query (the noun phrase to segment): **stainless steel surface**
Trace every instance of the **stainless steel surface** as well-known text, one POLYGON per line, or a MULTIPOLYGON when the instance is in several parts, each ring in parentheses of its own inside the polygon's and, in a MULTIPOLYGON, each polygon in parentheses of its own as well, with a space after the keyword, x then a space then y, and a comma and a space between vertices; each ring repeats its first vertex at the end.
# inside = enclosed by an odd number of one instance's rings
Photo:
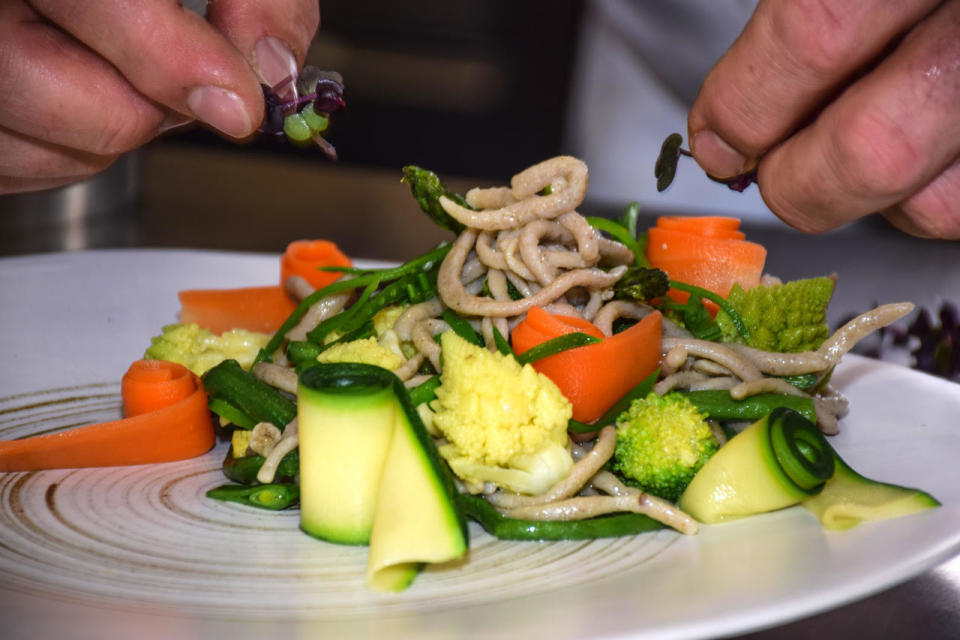
POLYGON ((53 190, 0 196, 0 255, 56 251, 71 251, 108 246, 131 246, 136 244, 139 224, 141 185, 139 152, 132 152, 117 159, 109 169, 87 180, 53 190))
MULTIPOLYGON (((421 216, 396 170, 375 170, 318 162, 306 162, 238 150, 221 151, 157 144, 144 151, 142 192, 139 207, 115 207, 105 214, 92 206, 88 218, 72 213, 73 194, 61 193, 35 201, 53 204, 51 211, 36 205, 18 213, 21 226, 17 236, 7 236, 8 226, 3 226, 1 254, 111 246, 175 246, 279 252, 290 239, 321 236, 336 240, 351 255, 389 259, 407 258, 448 237, 421 216)), ((876 220, 823 236, 807 236, 776 224, 748 229, 748 235, 769 248, 768 270, 787 279, 837 272, 840 276, 831 320, 880 302, 908 299, 929 306, 944 298, 960 300, 960 243, 925 241, 904 236, 876 220)), ((904 584, 822 614, 744 636, 753 640, 805 638, 955 638, 960 636, 960 556, 904 584)), ((473 185, 476 181, 452 178, 451 185, 459 191, 473 185)), ((131 191, 119 185, 120 201, 128 203, 131 191)))

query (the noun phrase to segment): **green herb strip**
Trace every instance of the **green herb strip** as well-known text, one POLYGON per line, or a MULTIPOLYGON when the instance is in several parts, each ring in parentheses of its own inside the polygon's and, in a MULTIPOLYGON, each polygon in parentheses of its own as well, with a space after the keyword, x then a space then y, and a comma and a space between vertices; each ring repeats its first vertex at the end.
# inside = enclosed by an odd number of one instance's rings
POLYGON ((726 313, 728 314, 738 331, 745 340, 749 340, 750 333, 743 319, 727 300, 715 293, 706 289, 671 279, 670 284, 671 288, 686 292, 712 301, 726 313))
POLYGON ((445 309, 442 313, 442 317, 457 335, 470 343, 481 347, 485 346, 484 342, 482 338, 468 321, 450 309, 445 309))
POLYGON ((272 361, 272 355, 282 345, 286 335, 302 318, 315 303, 327 296, 367 286, 372 281, 390 281, 421 270, 428 269, 441 261, 449 251, 452 245, 445 243, 421 256, 407 262, 397 267, 366 271, 364 276, 338 281, 315 291, 304 299, 284 322, 265 347, 259 352, 255 362, 272 361))
POLYGON ((642 266, 648 266, 645 253, 641 251, 635 236, 631 234, 629 230, 618 222, 605 218, 589 216, 585 218, 591 226, 612 236, 615 240, 628 247, 634 255, 635 264, 642 266))
POLYGON ((574 332, 551 339, 536 346, 516 356, 517 361, 522 365, 531 363, 547 357, 549 357, 568 350, 600 342, 600 339, 581 332, 574 332))

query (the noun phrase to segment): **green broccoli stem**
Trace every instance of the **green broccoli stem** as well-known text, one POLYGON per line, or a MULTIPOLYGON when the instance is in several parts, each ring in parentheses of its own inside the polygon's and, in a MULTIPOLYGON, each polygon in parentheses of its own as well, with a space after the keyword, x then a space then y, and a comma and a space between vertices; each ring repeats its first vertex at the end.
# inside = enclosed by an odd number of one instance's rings
POLYGON ((282 429, 297 415, 296 405, 278 390, 245 371, 236 360, 228 359, 208 370, 202 377, 203 388, 210 398, 220 398, 236 408, 256 423, 261 422, 268 422, 282 429))
POLYGON ((543 342, 522 353, 515 356, 518 362, 522 365, 532 363, 568 350, 600 342, 600 339, 582 332, 572 332, 543 342))
POLYGON ((575 521, 542 521, 514 519, 502 515, 489 503, 481 497, 467 494, 460 494, 457 499, 461 509, 465 515, 479 523, 483 529, 498 539, 533 541, 558 540, 580 540, 633 535, 666 527, 662 524, 642 514, 630 513, 616 514, 575 521))
POLYGON ((298 485, 293 483, 273 483, 253 486, 231 485, 224 485, 207 491, 206 496, 218 500, 238 503, 260 508, 272 510, 282 510, 297 504, 300 494, 298 485))
POLYGON ((740 314, 732 307, 727 300, 715 293, 706 289, 671 279, 670 282, 670 288, 687 292, 709 300, 713 302, 721 309, 728 314, 737 330, 745 340, 749 340, 750 335, 749 330, 740 314))
POLYGON ((318 289, 302 300, 273 336, 266 346, 258 353, 255 362, 272 361, 272 356, 282 345, 287 333, 295 326, 315 303, 327 296, 368 286, 373 281, 388 282, 422 270, 429 270, 440 263, 449 251, 452 245, 444 243, 432 250, 397 267, 364 271, 364 275, 349 279, 341 279, 325 287, 318 289))
POLYGON ((584 423, 571 419, 568 424, 568 431, 574 433, 592 433, 598 431, 606 425, 614 423, 619 415, 627 410, 633 400, 637 398, 645 397, 652 391, 661 371, 658 369, 651 374, 625 394, 622 398, 615 403, 599 418, 591 423, 584 423))
POLYGON ((774 393, 763 393, 739 400, 732 399, 728 390, 677 391, 686 397, 696 406, 698 410, 709 418, 717 421, 744 420, 756 421, 780 407, 786 407, 796 411, 812 422, 816 422, 816 413, 812 398, 774 393))

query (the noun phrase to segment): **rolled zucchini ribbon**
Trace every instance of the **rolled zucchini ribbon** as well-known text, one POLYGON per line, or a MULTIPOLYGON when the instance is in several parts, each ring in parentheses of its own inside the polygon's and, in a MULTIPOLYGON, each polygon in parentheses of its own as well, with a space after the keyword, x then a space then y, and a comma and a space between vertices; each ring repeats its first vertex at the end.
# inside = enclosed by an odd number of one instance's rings
POLYGON ((830 529, 847 529, 866 521, 896 517, 938 506, 939 502, 924 491, 875 481, 858 474, 841 459, 814 424, 792 409, 778 408, 733 438, 712 457, 696 475, 679 500, 681 508, 702 523, 713 524, 801 504, 819 518, 824 527, 830 529))

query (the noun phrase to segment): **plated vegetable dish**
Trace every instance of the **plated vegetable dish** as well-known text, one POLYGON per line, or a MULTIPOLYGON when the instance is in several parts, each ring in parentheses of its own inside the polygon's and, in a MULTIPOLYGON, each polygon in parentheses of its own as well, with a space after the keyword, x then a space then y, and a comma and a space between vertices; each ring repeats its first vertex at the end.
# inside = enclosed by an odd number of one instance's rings
POLYGON ((829 276, 782 282, 764 272, 766 249, 747 239, 736 218, 664 216, 649 230, 638 230, 638 208, 631 204, 619 219, 582 217, 576 210, 586 196, 588 167, 576 158, 561 155, 515 174, 508 186, 453 193, 431 171, 407 166, 403 176, 424 213, 452 234, 451 240, 393 268, 360 269, 330 241, 294 241, 282 258, 280 285, 223 291, 183 290, 180 323, 166 326, 123 380, 126 419, 0 444, 0 471, 160 462, 204 454, 214 443, 213 417, 231 444, 222 468, 229 482, 208 492, 208 497, 266 509, 299 508, 301 529, 326 543, 369 545, 367 584, 375 590, 407 589, 424 565, 462 560, 469 549, 469 519, 498 538, 526 541, 626 536, 666 527, 693 536, 699 528, 801 504, 828 529, 846 529, 867 521, 907 515, 940 504, 926 492, 865 478, 844 462, 827 440, 840 429, 848 402, 829 382, 836 364, 860 339, 910 313, 912 303, 888 303, 854 318, 832 334, 825 321, 836 278, 829 276), (171 442, 159 453, 152 430, 160 427, 171 442))

